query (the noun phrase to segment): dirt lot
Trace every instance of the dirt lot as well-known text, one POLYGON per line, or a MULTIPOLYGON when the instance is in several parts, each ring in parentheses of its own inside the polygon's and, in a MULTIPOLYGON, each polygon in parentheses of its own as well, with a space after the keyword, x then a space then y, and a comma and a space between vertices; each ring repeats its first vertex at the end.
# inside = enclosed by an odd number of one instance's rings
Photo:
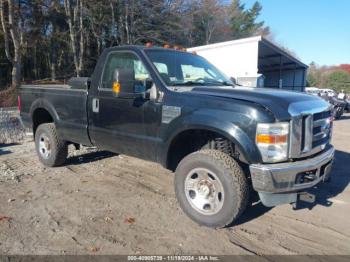
POLYGON ((214 230, 199 226, 190 220, 178 207, 173 190, 173 175, 156 164, 132 158, 86 149, 74 153, 69 160, 67 166, 53 169, 43 167, 38 161, 35 154, 34 145, 30 138, 22 144, 0 146, 0 254, 240 254, 350 254, 350 188, 349 184, 350 178, 349 164, 350 160, 350 114, 335 123, 333 142, 337 148, 336 159, 331 183, 320 185, 318 189, 318 199, 314 206, 305 205, 295 212, 289 204, 269 209, 258 203, 249 208, 235 226, 226 229, 214 230))

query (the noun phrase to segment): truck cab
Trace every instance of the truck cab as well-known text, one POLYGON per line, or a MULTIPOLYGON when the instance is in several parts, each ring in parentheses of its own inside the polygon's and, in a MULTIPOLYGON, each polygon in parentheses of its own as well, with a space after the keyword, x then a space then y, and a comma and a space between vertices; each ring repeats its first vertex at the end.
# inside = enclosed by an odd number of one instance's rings
POLYGON ((39 161, 48 166, 56 166, 65 164, 68 144, 92 145, 102 149, 160 163, 166 168, 175 172, 175 192, 180 205, 186 214, 198 223, 212 227, 223 227, 231 223, 240 216, 248 204, 251 190, 257 191, 262 203, 268 207, 313 198, 306 190, 329 178, 335 149, 330 145, 333 119, 330 104, 317 97, 297 92, 239 87, 202 57, 188 52, 157 47, 125 46, 106 49, 102 54, 91 77, 73 79, 66 85, 44 86, 22 86, 20 93, 22 121, 33 130, 39 161))

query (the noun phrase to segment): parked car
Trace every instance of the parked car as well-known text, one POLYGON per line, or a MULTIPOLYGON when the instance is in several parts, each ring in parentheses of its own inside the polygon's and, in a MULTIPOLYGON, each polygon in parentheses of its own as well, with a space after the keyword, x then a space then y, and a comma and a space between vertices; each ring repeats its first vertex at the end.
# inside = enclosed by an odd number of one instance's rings
POLYGON ((321 90, 319 88, 315 87, 306 87, 305 90, 306 93, 317 96, 320 94, 321 90))
POLYGON ((330 89, 324 89, 313 87, 308 87, 304 89, 306 93, 316 96, 320 96, 322 98, 326 101, 333 105, 333 110, 332 108, 333 115, 335 119, 340 119, 344 112, 345 112, 350 109, 350 104, 344 99, 339 99, 336 94, 337 94, 334 90, 330 89))
POLYGON ((349 98, 345 93, 343 89, 337 96, 338 100, 343 101, 345 104, 344 112, 350 112, 350 102, 349 98))
POLYGON ((336 120, 340 119, 343 114, 344 114, 347 103, 343 100, 338 99, 336 96, 329 96, 325 94, 320 96, 331 104, 333 105, 333 115, 336 120))
POLYGON ((345 108, 345 112, 348 112, 349 114, 350 110, 350 100, 349 99, 345 99, 346 104, 345 108))
POLYGON ((68 144, 91 146, 160 163, 166 168, 175 172, 175 191, 179 204, 187 215, 200 224, 211 227, 223 227, 230 224, 242 214, 248 204, 250 189, 257 191, 262 203, 268 207, 286 203, 296 203, 301 200, 314 202, 314 196, 305 191, 330 177, 335 148, 330 143, 332 128, 331 106, 320 98, 300 93, 281 90, 245 88, 234 86, 232 82, 202 57, 190 53, 154 47, 126 46, 106 49, 99 59, 91 78, 74 78, 66 85, 25 85, 20 88, 19 104, 21 117, 26 126, 33 130, 36 149, 40 161, 45 165, 51 167, 63 165, 67 157, 68 144))
POLYGON ((321 95, 325 95, 324 94, 328 96, 329 97, 336 97, 337 95, 337 94, 333 89, 325 88, 320 88, 321 95))

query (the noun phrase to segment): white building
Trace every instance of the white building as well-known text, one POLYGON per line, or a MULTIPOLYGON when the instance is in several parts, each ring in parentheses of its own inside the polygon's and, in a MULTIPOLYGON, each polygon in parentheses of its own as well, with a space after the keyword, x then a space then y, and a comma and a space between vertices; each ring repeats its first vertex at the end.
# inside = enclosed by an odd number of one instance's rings
POLYGON ((190 48, 187 51, 194 51, 205 58, 217 67, 229 77, 234 77, 239 84, 255 87, 281 88, 299 91, 304 91, 306 84, 306 73, 308 66, 303 63, 293 56, 263 37, 259 36, 254 37, 219 43, 190 48))

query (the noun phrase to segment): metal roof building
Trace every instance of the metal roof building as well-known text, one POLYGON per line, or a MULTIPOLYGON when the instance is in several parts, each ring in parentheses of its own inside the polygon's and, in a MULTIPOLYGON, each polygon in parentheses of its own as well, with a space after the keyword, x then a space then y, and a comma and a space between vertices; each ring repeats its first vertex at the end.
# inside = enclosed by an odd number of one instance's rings
POLYGON ((261 36, 247 38, 190 48, 187 51, 194 51, 205 58, 212 63, 228 76, 236 78, 237 82, 243 85, 255 87, 280 88, 298 91, 304 91, 306 84, 306 74, 308 66, 301 62, 301 61, 284 50, 261 36))

